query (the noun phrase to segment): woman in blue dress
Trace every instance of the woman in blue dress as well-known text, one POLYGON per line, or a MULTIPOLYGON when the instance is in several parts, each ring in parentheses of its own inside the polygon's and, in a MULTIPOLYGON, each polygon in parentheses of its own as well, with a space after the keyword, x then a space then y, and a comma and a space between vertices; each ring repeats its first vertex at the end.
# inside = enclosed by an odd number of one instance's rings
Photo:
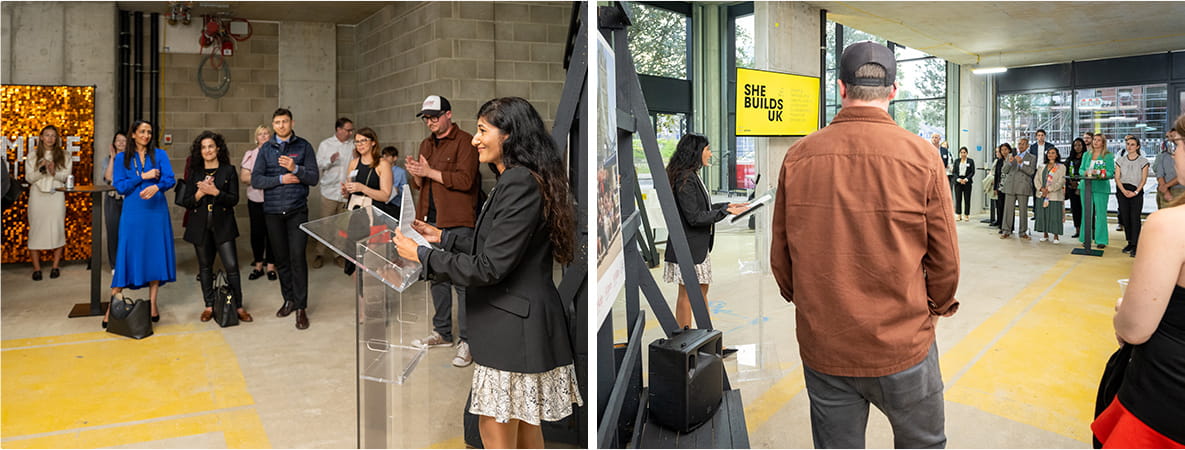
MULTIPOLYGON (((119 194, 125 196, 121 217, 114 275, 111 285, 113 301, 121 298, 123 289, 149 288, 152 320, 156 323, 160 317, 157 305, 159 286, 176 280, 175 253, 172 226, 165 192, 175 185, 175 177, 167 155, 163 150, 151 148, 154 127, 146 121, 138 120, 132 126, 129 133, 133 141, 123 152, 115 156, 113 163, 113 185, 119 194)), ((107 324, 106 317, 103 326, 107 324)))

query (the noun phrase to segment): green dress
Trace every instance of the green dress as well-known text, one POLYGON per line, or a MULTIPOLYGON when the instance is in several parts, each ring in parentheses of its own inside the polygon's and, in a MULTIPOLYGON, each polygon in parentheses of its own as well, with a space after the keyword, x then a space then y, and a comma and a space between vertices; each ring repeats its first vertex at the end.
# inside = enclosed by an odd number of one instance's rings
MULTIPOLYGON (((1115 165, 1114 154, 1106 150, 1100 159, 1094 159, 1092 151, 1084 153, 1080 168, 1080 172, 1084 177, 1089 169, 1106 169, 1106 179, 1088 181, 1091 185, 1091 197, 1087 197, 1085 189, 1080 189, 1081 197, 1084 203, 1090 202, 1092 209, 1092 217, 1084 218, 1082 228, 1088 227, 1093 219, 1093 241, 1099 245, 1105 245, 1109 243, 1108 229, 1106 219, 1108 203, 1111 193, 1111 183, 1110 179, 1114 177, 1115 165)), ((1079 242, 1085 242, 1085 233, 1080 233, 1079 242)))
MULTIPOLYGON (((1035 226, 1034 228, 1036 232, 1048 233, 1060 236, 1064 233, 1064 218, 1065 214, 1064 201, 1049 201, 1047 206, 1045 205, 1044 198, 1037 198, 1036 203, 1035 226)), ((1042 188, 1046 187, 1049 179, 1050 165, 1045 165, 1041 171, 1042 188)), ((1065 169, 1061 169, 1053 174, 1058 177, 1064 177, 1065 169)), ((1064 167, 1058 163, 1057 167, 1064 167)), ((1064 191, 1064 185, 1062 189, 1064 191)))

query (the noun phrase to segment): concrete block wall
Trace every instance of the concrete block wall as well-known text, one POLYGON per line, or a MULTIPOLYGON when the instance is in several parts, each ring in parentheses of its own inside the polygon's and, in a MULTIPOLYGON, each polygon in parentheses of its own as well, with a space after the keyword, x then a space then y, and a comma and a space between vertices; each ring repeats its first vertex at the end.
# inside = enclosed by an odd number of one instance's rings
MULTIPOLYGON (((205 95, 198 84, 197 73, 204 54, 168 52, 162 54, 161 101, 161 122, 158 127, 162 134, 171 134, 173 145, 161 147, 168 151, 177 171, 182 170, 193 139, 207 129, 223 134, 231 153, 232 164, 238 166, 244 153, 255 147, 254 128, 259 125, 270 125, 271 113, 277 108, 279 95, 278 74, 278 23, 252 22, 253 35, 247 41, 237 42, 234 55, 224 59, 230 68, 231 80, 229 92, 217 99, 205 95)), ((197 20, 189 25, 163 25, 164 33, 191 34, 196 38, 197 20)), ((203 75, 208 86, 216 83, 217 75, 207 64, 203 75)))
POLYGON ((357 82, 357 56, 355 50, 356 25, 337 25, 336 30, 336 70, 337 82, 336 91, 337 113, 339 117, 348 117, 352 119, 355 117, 355 106, 354 102, 357 96, 358 89, 357 82))
MULTIPOLYGON (((563 57, 571 7, 569 3, 483 2, 416 2, 391 4, 358 24, 353 34, 356 89, 352 98, 338 103, 352 106, 357 126, 375 128, 382 145, 396 145, 402 155, 413 155, 428 131, 416 116, 425 97, 434 94, 446 96, 452 105, 454 122, 471 134, 476 129, 476 110, 487 100, 502 96, 521 96, 531 101, 550 127, 559 103, 565 76, 563 57)), ((483 182, 487 190, 493 185, 494 176, 483 167, 483 182)), ((339 45, 349 41, 348 33, 338 32, 339 45)))
MULTIPOLYGON (((116 124, 115 97, 116 88, 118 27, 118 10, 113 2, 5 2, 1 4, 0 47, 0 82, 5 84, 56 85, 95 85, 95 158, 99 162, 106 158, 115 129, 123 125, 116 124)), ((95 164, 96 171, 92 176, 98 176, 102 164, 95 164)))

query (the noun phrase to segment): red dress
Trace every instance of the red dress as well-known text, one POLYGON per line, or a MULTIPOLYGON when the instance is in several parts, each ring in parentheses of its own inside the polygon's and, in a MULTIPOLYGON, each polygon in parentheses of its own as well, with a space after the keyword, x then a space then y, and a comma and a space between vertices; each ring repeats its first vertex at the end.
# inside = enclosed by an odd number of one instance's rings
POLYGON ((1185 444, 1176 442, 1151 428, 1125 408, 1117 397, 1091 425, 1091 429, 1097 439, 1102 442, 1105 449, 1118 448, 1145 449, 1185 449, 1185 444))

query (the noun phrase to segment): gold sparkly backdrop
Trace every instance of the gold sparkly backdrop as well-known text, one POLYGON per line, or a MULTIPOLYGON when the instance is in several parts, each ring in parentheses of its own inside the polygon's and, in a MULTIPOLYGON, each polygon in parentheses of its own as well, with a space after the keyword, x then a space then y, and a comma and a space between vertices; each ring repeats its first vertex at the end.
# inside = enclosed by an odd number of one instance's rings
MULTIPOLYGON (((64 148, 67 143, 66 137, 78 136, 77 149, 66 155, 74 160, 72 168, 76 185, 91 185, 94 165, 94 100, 95 88, 91 86, 50 86, 4 85, 0 88, 0 133, 2 137, 9 171, 14 182, 24 182, 25 158, 34 153, 36 147, 31 143, 45 125, 54 125, 59 129, 64 148)), ((68 193, 66 197, 66 246, 64 252, 64 260, 85 260, 91 257, 92 199, 90 194, 68 193)), ((13 207, 3 212, 3 234, 2 263, 32 261, 27 246, 29 223, 27 213, 28 192, 26 188, 13 207)), ((49 259, 52 252, 42 252, 42 258, 49 259)))

